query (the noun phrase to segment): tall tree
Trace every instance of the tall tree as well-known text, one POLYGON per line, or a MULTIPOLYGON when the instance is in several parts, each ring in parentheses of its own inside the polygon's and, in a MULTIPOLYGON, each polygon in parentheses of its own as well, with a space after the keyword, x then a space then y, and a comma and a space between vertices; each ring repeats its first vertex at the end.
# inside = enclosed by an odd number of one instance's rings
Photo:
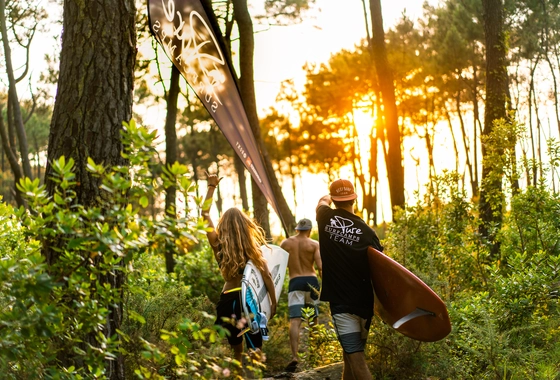
MULTIPOLYGON (((135 15, 136 9, 134 0, 110 0, 88 1, 65 0, 63 11, 63 29, 60 62, 60 72, 48 146, 48 163, 45 180, 49 194, 53 195, 55 184, 50 175, 53 170, 50 164, 61 156, 75 160, 75 179, 78 184, 76 198, 85 207, 96 205, 106 196, 100 188, 100 180, 89 173, 86 169, 88 157, 105 165, 124 165, 126 160, 121 155, 123 146, 121 140, 122 122, 130 120, 132 113, 132 101, 136 48, 135 15)), ((106 337, 116 336, 122 319, 122 303, 116 302, 105 306, 110 309, 103 331, 106 337)), ((99 279, 99 283, 118 291, 123 283, 122 272, 116 269, 99 279)), ((123 358, 107 361, 107 373, 109 379, 124 379, 124 367, 123 358)), ((55 239, 45 243, 44 250, 51 272, 60 258, 55 239)), ((63 363, 71 364, 79 360, 72 349, 68 349, 60 358, 63 363)), ((84 340, 84 345, 100 345, 97 335, 89 334, 84 340)))
MULTIPOLYGON (((234 11, 235 19, 238 25, 240 40, 239 65, 240 66, 239 81, 241 97, 243 101, 251 127, 258 145, 260 147, 273 190, 278 203, 279 210, 287 226, 290 231, 295 228, 295 219, 283 194, 262 139, 257 111, 254 84, 254 36, 253 23, 248 10, 247 0, 233 0, 234 11)), ((255 217, 270 237, 270 228, 268 218, 268 211, 266 199, 254 181, 252 181, 253 202, 255 217)))
MULTIPOLYGON (((489 136, 492 132, 496 121, 508 118, 506 109, 509 99, 506 52, 506 34, 504 28, 504 5, 502 0, 483 0, 483 12, 486 47, 486 103, 484 117, 484 125, 483 136, 489 136)), ((488 147, 483 144, 482 149, 483 161, 481 190, 479 208, 482 222, 480 230, 482 236, 488 238, 493 245, 492 254, 496 257, 499 247, 495 242, 496 234, 502 220, 503 195, 502 190, 502 174, 503 168, 495 167, 495 163, 488 159, 488 147)))
POLYGON ((460 133, 451 132, 460 137, 465 155, 465 168, 468 174, 472 196, 478 198, 479 189, 478 158, 478 144, 480 125, 479 109, 481 82, 484 78, 483 73, 484 54, 483 50, 484 42, 484 32, 482 24, 482 6, 479 0, 447 0, 440 7, 425 6, 425 16, 421 23, 422 32, 426 39, 425 54, 422 58, 425 63, 423 70, 427 78, 433 78, 430 84, 440 90, 432 94, 440 96, 444 114, 448 121, 459 121, 460 133), (470 118, 474 122, 471 128, 467 122, 470 118), (466 112, 472 112, 472 117, 466 117, 466 112), (467 102, 471 103, 472 107, 468 106, 467 102))
MULTIPOLYGON (((215 15, 222 20, 224 24, 223 33, 224 41, 228 56, 231 61, 232 53, 231 45, 232 41, 232 34, 235 21, 233 17, 233 8, 230 0, 224 2, 221 7, 215 7, 215 15)), ((233 158, 234 167, 238 177, 238 184, 243 210, 249 210, 248 195, 246 181, 246 169, 240 157, 234 153, 233 158)))
MULTIPOLYGON (((169 168, 177 162, 178 155, 177 152, 177 133, 176 126, 178 110, 178 99, 180 92, 180 86, 179 84, 181 75, 179 70, 172 64, 169 90, 166 93, 167 112, 165 122, 165 139, 166 167, 169 168)), ((172 185, 166 188, 165 201, 165 212, 173 218, 176 214, 176 187, 172 185)), ((174 260, 171 249, 166 249, 165 254, 166 268, 168 273, 172 273, 174 269, 174 260)))
POLYGON ((404 172, 401 143, 402 136, 399 126, 398 116, 395 97, 395 90, 393 80, 393 74, 387 58, 381 4, 381 0, 370 0, 370 7, 372 23, 372 45, 373 57, 377 72, 377 78, 383 106, 383 117, 388 145, 386 161, 391 202, 392 208, 399 207, 404 207, 405 203, 404 188, 404 172))

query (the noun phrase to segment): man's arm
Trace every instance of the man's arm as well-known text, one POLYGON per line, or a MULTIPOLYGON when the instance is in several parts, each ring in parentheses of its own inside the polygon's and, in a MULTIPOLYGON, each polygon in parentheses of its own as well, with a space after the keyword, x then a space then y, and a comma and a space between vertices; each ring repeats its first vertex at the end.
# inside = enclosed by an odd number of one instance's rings
POLYGON ((314 255, 314 259, 319 275, 320 278, 322 278, 322 262, 320 252, 319 245, 320 244, 316 243, 313 245, 315 246, 314 255))
POLYGON ((331 195, 326 195, 321 198, 320 199, 316 208, 316 212, 320 206, 326 206, 330 207, 332 200, 330 196, 331 195))

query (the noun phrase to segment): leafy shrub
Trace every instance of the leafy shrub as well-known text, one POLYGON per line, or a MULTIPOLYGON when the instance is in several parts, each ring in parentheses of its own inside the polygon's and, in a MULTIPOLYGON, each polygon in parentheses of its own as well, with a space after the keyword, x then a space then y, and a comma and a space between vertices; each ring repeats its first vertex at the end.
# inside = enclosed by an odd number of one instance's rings
POLYGON ((476 291, 482 288, 486 278, 485 260, 487 253, 477 239, 477 226, 472 204, 467 201, 465 193, 458 188, 457 176, 452 174, 435 177, 433 191, 427 194, 425 200, 396 213, 395 222, 391 224, 384 244, 386 253, 414 273, 430 286, 445 300, 452 300, 455 295, 465 290, 476 291))
POLYGON ((440 342, 420 343, 412 341, 374 319, 368 353, 374 373, 378 378, 393 379, 442 378, 448 379, 557 379, 560 372, 558 342, 558 327, 560 320, 558 309, 558 294, 560 290, 558 238, 560 231, 558 197, 542 186, 513 194, 510 200, 511 210, 505 213, 499 234, 501 253, 498 261, 491 262, 487 247, 478 236, 478 217, 451 175, 436 178, 435 185, 424 201, 399 212, 384 242, 386 253, 405 265, 432 287, 447 303, 453 329, 450 335, 440 342))
MULTIPOLYGON (((131 339, 119 327, 124 299, 123 294, 139 294, 138 281, 126 282, 129 277, 138 279, 138 269, 146 258, 160 256, 163 249, 172 249, 177 256, 183 254, 206 232, 203 220, 186 212, 184 217, 154 219, 140 211, 152 197, 173 183, 191 206, 199 207, 202 200, 193 195, 193 185, 186 175, 188 171, 185 166, 177 165, 167 168, 161 178, 154 178, 153 162, 155 133, 138 126, 133 122, 125 125, 123 140, 129 166, 106 168, 89 160, 87 169, 102 180, 103 194, 96 205, 87 208, 78 203, 73 161, 62 157, 52 163, 54 187, 53 195, 49 196, 38 180, 23 179, 18 186, 27 199, 29 210, 19 209, 10 231, 13 240, 0 238, 0 243, 12 249, 3 252, 2 264, 10 270, 2 274, 2 301, 10 311, 1 315, 0 323, 6 338, 2 344, 1 362, 15 378, 41 377, 68 378, 104 378, 107 373, 107 363, 118 358, 123 351, 123 342, 131 339), (54 253, 47 272, 39 251, 41 246, 38 242, 45 243, 54 253), (38 376, 27 376, 33 370, 38 376), (110 320, 118 323, 110 325, 110 320)), ((127 307, 127 321, 144 322, 143 315, 127 307)), ((147 273, 142 281, 149 282, 151 274, 147 273)), ((4 218, 10 212, 2 208, 4 218)), ((166 326, 160 320, 152 324, 166 326)), ((185 287, 177 286, 177 293, 185 287)), ((2 229, 9 225, 3 222, 2 229)))
POLYGON ((0 262, 0 372, 4 378, 12 379, 21 378, 40 378, 46 373, 43 363, 53 359, 50 349, 52 337, 61 331, 56 328, 63 317, 59 309, 49 303, 50 293, 56 285, 52 279, 46 272, 46 266, 39 250, 40 246, 37 241, 25 239, 25 231, 14 216, 14 212, 11 206, 0 202, 0 251, 2 255, 0 262))
POLYGON ((326 304, 322 304, 320 315, 327 313, 329 322, 313 324, 314 308, 304 308, 302 311, 306 323, 301 325, 307 333, 307 346, 302 356, 304 363, 303 368, 309 369, 338 362, 342 360, 342 350, 337 338, 335 330, 331 320, 330 313, 326 307, 326 304))
POLYGON ((212 250, 209 244, 205 241, 204 243, 200 244, 194 249, 190 250, 188 254, 183 256, 178 257, 175 270, 179 281, 189 288, 192 296, 196 297, 205 296, 209 298, 213 303, 217 303, 219 299, 223 284, 222 278, 212 250))

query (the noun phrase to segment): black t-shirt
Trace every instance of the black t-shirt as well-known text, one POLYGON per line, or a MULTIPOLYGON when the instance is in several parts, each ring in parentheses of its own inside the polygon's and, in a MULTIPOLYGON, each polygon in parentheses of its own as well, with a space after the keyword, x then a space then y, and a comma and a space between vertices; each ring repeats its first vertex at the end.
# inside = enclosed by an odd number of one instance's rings
POLYGON ((317 219, 319 234, 320 251, 322 262, 322 289, 320 299, 335 304, 346 305, 372 311, 370 317, 373 313, 373 288, 371 283, 367 253, 368 246, 372 246, 380 251, 384 250, 375 232, 361 218, 343 209, 336 209, 323 205, 317 209, 317 219))

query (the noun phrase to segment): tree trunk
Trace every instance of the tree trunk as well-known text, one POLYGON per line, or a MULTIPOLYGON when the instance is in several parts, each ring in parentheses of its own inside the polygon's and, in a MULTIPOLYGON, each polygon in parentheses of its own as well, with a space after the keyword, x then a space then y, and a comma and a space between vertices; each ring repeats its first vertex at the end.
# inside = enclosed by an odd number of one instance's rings
MULTIPOLYGON (((473 163, 474 175, 473 198, 478 198, 480 189, 479 186, 479 159, 477 142, 478 140, 478 129, 482 130, 480 118, 479 105, 479 98, 478 87, 479 89, 478 73, 477 66, 473 57, 473 84, 472 88, 473 116, 473 163)), ((473 45, 473 54, 475 49, 473 45)))
MULTIPOLYGON (((100 180, 89 173, 86 169, 88 157, 107 166, 127 164, 121 154, 123 147, 120 134, 123 121, 130 121, 132 114, 134 67, 136 57, 135 0, 109 0, 87 1, 64 0, 63 28, 59 78, 48 146, 48 162, 45 175, 48 194, 53 194, 55 185, 51 178, 52 170, 51 163, 61 156, 75 159, 76 200, 85 207, 96 205, 104 195, 100 187, 100 180)), ((103 331, 106 336, 116 335, 122 319, 122 304, 105 305, 110 311, 103 331)), ((111 379, 124 379, 124 362, 121 355, 114 360, 107 360, 107 377, 111 379)), ((117 270, 97 280, 102 284, 107 284, 118 294, 124 281, 122 272, 117 270)), ((51 266, 59 260, 59 253, 54 246, 57 240, 45 243, 44 250, 47 262, 51 266)), ((62 360, 71 363, 77 356, 69 349, 62 360)), ((97 343, 95 337, 90 335, 84 339, 91 344, 97 343)))
MULTIPOLYGON (((486 100, 483 136, 488 136, 493 130, 494 121, 507 118, 506 105, 509 101, 506 90, 508 82, 507 77, 506 44, 506 37, 504 32, 503 11, 503 5, 502 0, 483 0, 486 55, 486 100)), ((482 176, 482 182, 479 207, 481 220, 480 232, 483 237, 487 238, 492 245, 492 258, 496 259, 499 252, 499 246, 495 240, 496 234, 501 225, 502 217, 503 198, 501 180, 500 176, 491 176, 493 171, 502 169, 493 167, 493 163, 488 161, 488 148, 483 143, 482 148, 483 163, 482 176)))
MULTIPOLYGON (((243 210, 248 211, 249 209, 248 195, 247 191, 245 167, 242 161, 238 155, 234 154, 233 156, 234 166, 236 172, 238 176, 238 183, 241 201, 243 210)), ((227 53, 231 60, 232 55, 231 52, 231 38, 233 27, 236 21, 230 16, 231 0, 228 0, 226 4, 226 13, 223 19, 224 19, 225 25, 224 40, 227 53)), ((210 3, 206 5, 206 9, 211 9, 211 1, 205 0, 210 3)))
MULTIPOLYGON (((9 145, 9 140, 4 123, 2 112, 2 106, 0 103, 0 137, 4 153, 6 154, 10 167, 14 176, 14 185, 19 182, 22 177, 21 167, 20 166, 17 157, 12 149, 9 145)), ((18 206, 25 206, 24 200, 20 191, 14 186, 14 191, 16 202, 18 206)), ((2 161, 3 164, 3 158, 2 161)))
MULTIPOLYGON (((167 110, 165 125, 166 157, 166 165, 169 169, 173 164, 177 162, 177 139, 176 124, 178 109, 177 103, 180 90, 179 82, 181 74, 174 64, 172 65, 170 82, 170 86, 166 96, 167 110)), ((165 203, 165 213, 174 219, 176 216, 176 186, 171 186, 166 188, 165 203)), ((169 247, 166 247, 165 254, 166 269, 168 273, 173 273, 175 264, 172 251, 169 247)))
POLYGON ((534 74, 536 69, 538 65, 539 57, 536 58, 534 66, 531 62, 530 79, 528 97, 528 120, 529 126, 530 138, 532 157, 532 166, 531 175, 532 181, 531 185, 536 187, 538 180, 537 162, 536 143, 536 139, 534 135, 533 120, 533 113, 532 108, 533 102, 532 98, 534 91, 534 81, 535 77, 534 74))
MULTIPOLYGON (((260 127, 257 113, 256 100, 254 86, 254 72, 253 68, 254 44, 253 24, 248 9, 247 0, 233 0, 235 19, 238 25, 240 38, 240 50, 239 57, 240 75, 239 80, 240 88, 240 92, 248 118, 258 146, 260 148, 273 191, 278 204, 279 211, 290 233, 294 228, 296 224, 295 219, 286 201, 274 172, 271 161, 262 140, 260 127)), ((254 205, 255 211, 255 217, 260 224, 264 227, 269 224, 268 219, 268 209, 263 205, 266 205, 266 199, 256 184, 252 184, 254 205), (265 199, 263 203, 259 198, 265 199)), ((266 230, 268 236, 270 236, 270 229, 266 230)))
POLYGON ((378 132, 377 123, 372 126, 370 137, 370 156, 368 161, 368 165, 370 176, 370 184, 368 200, 368 212, 370 215, 369 219, 372 220, 373 225, 376 226, 378 222, 377 202, 378 182, 378 132))
MULTIPOLYGON (((16 81, 12 64, 11 50, 10 48, 5 15, 6 9, 6 4, 5 0, 0 0, 0 32, 2 41, 6 66, 6 73, 8 77, 9 88, 8 99, 9 107, 12 106, 13 115, 13 123, 18 139, 19 146, 22 164, 22 172, 24 176, 32 178, 32 174, 28 151, 28 144, 26 135, 20 106, 17 92, 16 81)), ((8 118, 8 124, 12 123, 12 119, 8 118)))
MULTIPOLYGON (((449 124, 453 145, 453 149, 455 156, 455 172, 459 173, 459 152, 458 147, 457 138, 454 131, 453 126, 449 112, 447 108, 448 107, 444 107, 444 111, 449 124)), ((464 130, 464 124, 460 110, 458 114, 462 130, 464 130)), ((465 149, 466 157, 467 157, 466 162, 467 167, 470 169, 470 162, 468 158, 469 151, 465 149)), ((466 137, 464 133, 462 133, 463 141, 465 141, 466 137)), ((472 179, 472 172, 470 178, 472 179)))
MULTIPOLYGON (((456 103, 457 113, 459 117, 460 124, 463 144, 463 147, 465 151, 466 159, 466 165, 469 173, 472 195, 475 198, 478 194, 478 183, 475 172, 476 172, 476 168, 473 169, 473 165, 470 159, 471 150, 470 146, 468 142, 468 136, 466 132, 466 128, 462 114, 460 104, 461 106, 460 92, 458 92, 456 98, 455 97, 456 103)), ((476 141, 473 146, 475 161, 476 163, 476 141)), ((476 130, 476 119, 475 121, 475 132, 476 130)))
POLYGON ((377 76, 382 99, 384 120, 387 133, 388 149, 386 162, 392 208, 399 207, 404 207, 405 203, 404 190, 404 171, 402 159, 401 138, 401 133, 399 128, 394 86, 393 79, 393 74, 388 62, 386 49, 380 0, 370 0, 370 6, 372 22, 372 34, 373 56, 377 72, 377 76))
POLYGON ((249 205, 248 201, 246 181, 245 168, 239 156, 235 154, 234 157, 234 166, 238 176, 240 195, 242 203, 243 210, 249 210, 249 205))

